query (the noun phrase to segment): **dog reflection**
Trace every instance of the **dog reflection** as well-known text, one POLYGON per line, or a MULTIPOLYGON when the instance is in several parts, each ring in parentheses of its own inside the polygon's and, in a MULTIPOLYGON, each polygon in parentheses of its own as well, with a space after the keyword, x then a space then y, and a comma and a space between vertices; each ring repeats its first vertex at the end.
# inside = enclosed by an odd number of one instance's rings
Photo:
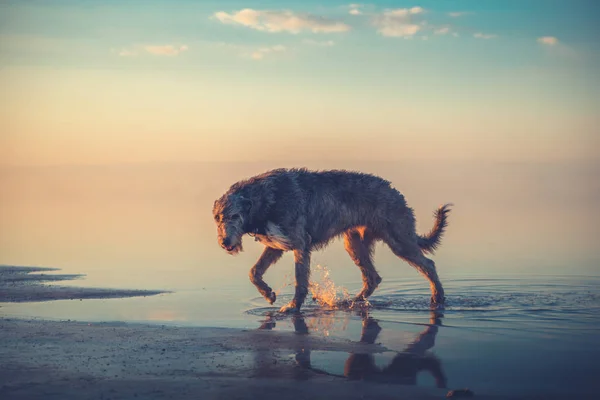
MULTIPOLYGON (((385 383, 392 383, 408 385, 416 385, 418 374, 423 371, 427 371, 434 377, 437 387, 446 388, 446 378, 441 366, 440 360, 428 351, 434 346, 438 328, 441 324, 441 315, 432 312, 429 325, 403 351, 398 353, 386 367, 380 368, 376 365, 373 354, 352 353, 345 363, 344 376, 351 380, 364 380, 385 383)), ((381 329, 377 321, 370 317, 364 316, 360 342, 373 344, 378 336, 381 329)))
MULTIPOLYGON (((308 380, 313 376, 311 372, 310 363, 310 349, 304 344, 302 340, 298 340, 293 349, 295 355, 296 367, 291 369, 285 367, 280 365, 274 361, 279 357, 275 354, 279 351, 259 351, 255 353, 255 360, 254 377, 288 377, 297 380, 308 380)), ((309 328, 303 317, 296 315, 292 317, 295 333, 301 335, 307 335, 309 332, 309 328)), ((271 330, 275 328, 277 319, 274 315, 269 314, 258 329, 261 330, 271 330)))
MULTIPOLYGON (((374 382, 408 385, 416 385, 418 374, 425 371, 430 373, 435 380, 437 388, 446 388, 447 382, 440 360, 428 351, 435 346, 435 340, 443 315, 431 311, 429 324, 402 352, 398 352, 387 366, 381 368, 376 365, 373 354, 356 352, 350 354, 344 365, 344 377, 350 380, 362 380, 374 382)), ((374 344, 380 332, 381 328, 376 320, 363 313, 362 327, 360 343, 374 344)), ((297 365, 306 371, 333 376, 339 376, 311 366, 310 348, 297 349, 295 357, 297 365)), ((302 315, 294 315, 292 321, 296 334, 309 334, 309 329, 302 315)), ((268 318, 259 329, 273 329, 276 324, 275 320, 268 318)), ((308 379, 305 374, 300 373, 299 379, 308 379)))

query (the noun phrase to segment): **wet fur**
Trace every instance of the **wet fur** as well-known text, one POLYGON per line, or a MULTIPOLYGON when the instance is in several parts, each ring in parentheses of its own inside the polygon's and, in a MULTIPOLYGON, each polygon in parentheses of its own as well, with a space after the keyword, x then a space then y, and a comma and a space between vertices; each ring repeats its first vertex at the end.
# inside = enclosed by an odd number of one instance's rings
POLYGON ((437 274, 434 262, 425 256, 426 252, 432 253, 439 245, 447 224, 448 205, 441 206, 435 213, 435 225, 429 234, 423 236, 416 234, 414 212, 406 203, 403 195, 391 186, 390 182, 370 174, 340 170, 326 171, 311 171, 304 169, 277 169, 236 183, 220 198, 214 202, 213 212, 217 226, 218 241, 229 253, 234 254, 242 250, 242 235, 251 234, 265 246, 263 253, 250 272, 250 279, 264 297, 272 304, 276 299, 275 295, 262 278, 267 269, 281 257, 284 251, 294 251, 296 283, 294 299, 280 310, 285 311, 298 311, 302 305, 308 292, 311 252, 325 247, 333 239, 343 236, 346 250, 363 275, 363 287, 356 299, 367 299, 382 281, 372 262, 374 244, 378 241, 384 241, 395 254, 417 269, 430 282, 432 306, 438 307, 444 304, 444 291, 437 274))

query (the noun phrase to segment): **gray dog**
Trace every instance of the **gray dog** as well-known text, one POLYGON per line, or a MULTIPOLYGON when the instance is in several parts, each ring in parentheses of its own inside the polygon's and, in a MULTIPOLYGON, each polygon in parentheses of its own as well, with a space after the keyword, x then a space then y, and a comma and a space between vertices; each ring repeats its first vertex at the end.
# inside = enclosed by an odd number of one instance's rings
POLYGON ((236 183, 219 199, 214 202, 213 213, 217 226, 219 245, 232 255, 242 250, 242 235, 249 234, 266 246, 263 253, 250 271, 250 280, 269 303, 273 304, 277 296, 262 278, 266 270, 280 258, 284 251, 294 251, 296 284, 294 300, 281 308, 281 312, 299 311, 309 291, 310 259, 311 251, 323 248, 334 238, 343 235, 346 250, 363 275, 363 287, 354 300, 364 300, 371 295, 382 280, 371 261, 375 242, 380 240, 386 243, 394 253, 414 267, 429 281, 432 293, 431 304, 434 308, 444 307, 444 292, 433 261, 424 256, 424 252, 433 252, 439 244, 447 224, 448 205, 441 206, 435 213, 435 226, 427 236, 419 236, 415 230, 415 219, 413 211, 406 203, 404 196, 391 186, 390 182, 370 174, 338 170, 317 172, 304 169, 276 169, 236 183))

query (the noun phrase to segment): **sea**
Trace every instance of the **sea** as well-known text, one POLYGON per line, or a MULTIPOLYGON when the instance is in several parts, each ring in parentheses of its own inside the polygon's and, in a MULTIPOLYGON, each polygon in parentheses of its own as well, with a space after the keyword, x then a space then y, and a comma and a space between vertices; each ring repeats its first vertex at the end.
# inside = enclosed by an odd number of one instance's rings
POLYGON ((335 376, 409 385, 469 388, 475 391, 512 395, 561 394, 570 398, 595 395, 600 389, 600 254, 598 250, 600 187, 597 167, 591 164, 439 161, 424 160, 400 162, 307 162, 302 165, 274 165, 267 163, 170 163, 0 168, 0 264, 57 268, 59 274, 83 274, 82 278, 47 285, 162 290, 160 295, 113 299, 76 299, 44 302, 0 303, 0 317, 113 322, 286 331, 383 345, 386 350, 375 355, 326 351, 294 356, 299 362, 309 356, 311 368, 335 376), (446 293, 445 309, 429 310, 429 284, 408 264, 394 256, 384 244, 376 245, 375 264, 384 281, 365 305, 348 302, 361 286, 361 275, 339 240, 312 256, 311 292, 300 316, 282 315, 276 310, 293 296, 294 276, 292 254, 287 254, 264 275, 279 297, 274 305, 267 304, 248 280, 248 273, 262 249, 250 236, 244 239, 244 252, 231 257, 218 246, 211 211, 213 202, 235 181, 280 166, 306 166, 316 169, 343 168, 375 173, 391 181, 415 211, 419 233, 431 229, 435 207, 448 202, 454 203, 447 232, 434 259, 446 293))

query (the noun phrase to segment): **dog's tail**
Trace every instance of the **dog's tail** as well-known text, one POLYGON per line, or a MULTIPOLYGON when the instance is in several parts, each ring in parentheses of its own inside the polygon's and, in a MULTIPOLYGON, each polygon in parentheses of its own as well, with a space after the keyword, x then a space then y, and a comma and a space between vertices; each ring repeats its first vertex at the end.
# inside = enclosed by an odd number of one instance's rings
POLYGON ((434 252, 440 244, 443 235, 448 224, 448 218, 447 216, 450 211, 451 204, 445 204, 434 212, 435 219, 435 223, 431 231, 425 236, 418 235, 418 244, 422 251, 430 253, 434 253, 434 252))

